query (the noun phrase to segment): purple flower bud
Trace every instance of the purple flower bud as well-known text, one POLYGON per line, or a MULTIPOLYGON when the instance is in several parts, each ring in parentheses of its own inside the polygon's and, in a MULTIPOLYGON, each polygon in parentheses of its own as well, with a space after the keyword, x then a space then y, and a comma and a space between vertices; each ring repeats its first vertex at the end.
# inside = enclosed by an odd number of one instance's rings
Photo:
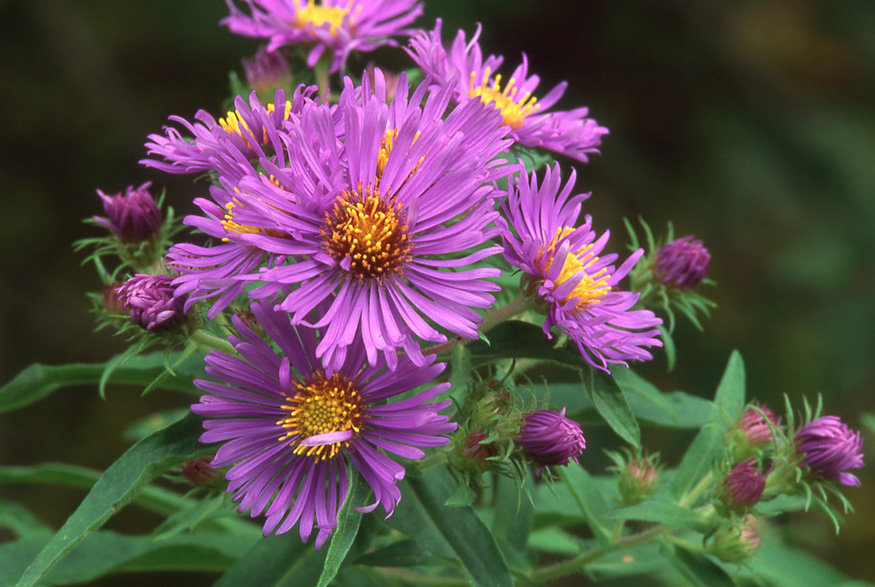
POLYGON ((212 457, 202 457, 188 461, 183 465, 181 470, 182 474, 190 484, 195 487, 203 487, 211 484, 219 478, 219 472, 210 465, 212 457))
POLYGON ((654 271, 664 284, 672 286, 682 291, 690 289, 700 283, 705 277, 710 261, 710 256, 700 240, 694 240, 694 235, 688 235, 668 243, 660 248, 656 256, 654 271))
POLYGON ((127 187, 125 192, 110 196, 97 189, 97 193, 103 201, 104 210, 109 218, 93 217, 96 222, 115 233, 123 243, 136 243, 144 241, 159 231, 163 223, 163 217, 157 205, 148 190, 152 182, 147 182, 135 189, 132 185, 127 187))
POLYGON ((577 463, 577 458, 585 448, 585 440, 579 424, 565 417, 565 408, 561 413, 550 410, 537 410, 526 415, 518 440, 523 452, 539 465, 538 470, 545 466, 567 466, 570 460, 577 463))
POLYGON ((487 458, 497 456, 498 452, 496 445, 493 443, 482 444, 480 443, 488 437, 481 427, 467 434, 463 444, 463 450, 466 457, 471 460, 482 465, 487 465, 487 458))
POLYGON ((761 530, 761 523, 752 515, 748 514, 740 523, 723 525, 716 530, 706 543, 704 551, 717 557, 723 562, 732 563, 737 563, 754 554, 761 544, 760 534, 761 530))
POLYGON ((734 467, 723 479, 723 490, 722 499, 729 507, 738 508, 750 507, 759 502, 765 489, 766 479, 753 459, 747 459, 734 467))
POLYGON ((171 284, 173 277, 165 275, 156 275, 138 274, 128 280, 117 290, 119 299, 130 312, 131 320, 140 327, 153 332, 168 330, 183 323, 185 319, 183 298, 174 296, 174 288, 171 284))
POLYGON ((292 76, 287 57, 283 51, 269 51, 262 45, 252 58, 241 60, 248 84, 259 94, 271 92, 278 88, 285 87, 291 82, 292 76))
POLYGON ((759 410, 749 407, 745 410, 736 425, 736 429, 742 433, 748 445, 753 446, 760 446, 768 444, 772 442, 772 432, 768 423, 763 418, 760 412, 766 416, 772 425, 776 427, 780 425, 780 418, 776 417, 773 411, 766 406, 758 406, 759 410))
POLYGON ((803 464, 809 468, 813 474, 824 479, 838 479, 843 485, 854 486, 860 485, 860 481, 855 475, 845 472, 848 469, 863 467, 862 440, 860 433, 850 429, 837 416, 823 416, 804 425, 796 434, 794 440, 797 453, 803 458, 803 464))
POLYGON ((655 490, 658 482, 659 471, 653 457, 646 457, 642 459, 631 458, 627 461, 626 465, 620 472, 617 484, 625 505, 633 505, 641 502, 655 490))

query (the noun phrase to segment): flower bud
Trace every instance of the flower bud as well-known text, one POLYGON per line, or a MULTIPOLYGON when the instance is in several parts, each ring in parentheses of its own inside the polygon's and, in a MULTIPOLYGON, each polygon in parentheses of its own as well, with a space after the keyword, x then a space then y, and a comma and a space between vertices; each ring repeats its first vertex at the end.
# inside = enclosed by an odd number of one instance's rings
POLYGON ((634 505, 646 499, 656 488, 658 480, 658 466, 654 461, 654 457, 647 457, 640 459, 632 457, 628 460, 625 467, 619 472, 618 486, 624 505, 634 505))
POLYGON ((182 298, 174 297, 174 288, 171 284, 173 277, 165 275, 156 275, 139 274, 127 280, 117 291, 119 299, 130 313, 131 320, 140 327, 153 332, 165 331, 185 322, 184 303, 182 298))
POLYGON ((775 416, 774 412, 765 405, 761 405, 756 409, 752 407, 747 407, 731 430, 728 437, 732 447, 732 456, 734 460, 741 461, 751 456, 758 450, 771 444, 773 440, 772 427, 780 427, 781 419, 775 416), (763 414, 769 421, 764 420, 763 414))
POLYGON ((664 284, 669 285, 683 291, 693 288, 704 279, 710 262, 710 256, 700 240, 694 240, 694 235, 689 235, 666 244, 660 248, 656 255, 654 271, 664 284))
POLYGON ((539 465, 538 471, 545 466, 567 466, 570 460, 577 463, 577 458, 585 448, 585 440, 579 424, 565 417, 565 408, 560 412, 549 410, 538 410, 531 412, 525 416, 524 423, 519 433, 518 442, 525 454, 539 465))
POLYGON ((201 487, 210 485, 219 478, 219 472, 210 465, 212 457, 202 457, 188 461, 184 464, 181 470, 182 474, 190 484, 195 487, 201 487))
POLYGON ((733 467, 723 480, 721 498, 724 504, 733 509, 750 507, 760 501, 766 484, 766 479, 753 459, 748 459, 733 467))
POLYGON ((463 449, 467 458, 477 462, 485 466, 487 463, 487 458, 497 456, 498 451, 495 445, 491 443, 481 444, 487 437, 487 435, 482 428, 478 428, 467 435, 463 443, 463 449))
POLYGON ((803 465, 809 468, 814 476, 824 479, 838 479, 843 485, 854 486, 860 485, 860 481, 855 475, 845 472, 848 469, 863 467, 862 440, 860 433, 850 429, 837 416, 823 416, 804 425, 795 433, 794 442, 797 454, 802 458, 803 465))
POLYGON ((722 561, 728 563, 738 563, 754 554, 760 545, 760 540, 761 523, 754 516, 749 514, 739 523, 719 527, 710 538, 705 546, 705 552, 714 555, 722 561))
POLYGON ((102 295, 103 307, 107 315, 121 315, 125 313, 126 309, 123 301, 119 299, 118 288, 123 284, 116 282, 103 285, 102 295))
POLYGON ((163 217, 157 205, 148 190, 152 182, 147 182, 136 188, 129 186, 124 192, 111 196, 105 194, 100 190, 96 190, 102 200, 104 209, 108 217, 92 217, 96 222, 113 232, 123 243, 138 243, 146 240, 159 231, 163 224, 163 217))
POLYGON ((288 87, 291 83, 292 75, 286 55, 281 51, 269 51, 262 45, 252 58, 241 60, 248 85, 259 95, 273 95, 276 89, 288 87))

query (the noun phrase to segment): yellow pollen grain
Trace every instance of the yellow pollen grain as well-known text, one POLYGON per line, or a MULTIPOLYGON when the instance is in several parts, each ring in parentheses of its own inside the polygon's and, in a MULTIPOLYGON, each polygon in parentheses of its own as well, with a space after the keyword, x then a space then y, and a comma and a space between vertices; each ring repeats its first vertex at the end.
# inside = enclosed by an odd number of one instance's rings
POLYGON ((276 423, 287 430, 286 434, 279 438, 280 443, 288 441, 295 454, 313 458, 318 461, 334 458, 341 449, 349 446, 349 441, 336 442, 313 447, 304 446, 301 441, 313 436, 335 432, 350 431, 360 433, 363 408, 362 399, 352 383, 337 373, 327 379, 318 373, 309 384, 294 383, 297 392, 281 407, 290 414, 276 423))
POLYGON ((524 124, 525 118, 538 110, 541 106, 536 104, 537 100, 529 91, 518 97, 518 90, 515 79, 511 78, 504 90, 500 90, 501 75, 497 75, 489 88, 490 68, 486 68, 481 86, 475 86, 475 78, 476 72, 471 72, 470 79, 471 89, 468 95, 480 99, 483 103, 488 104, 492 103, 496 109, 500 111, 504 119, 504 123, 514 129, 520 128, 524 124))
POLYGON ((326 213, 326 225, 322 232, 326 249, 339 263, 349 258, 349 272, 361 279, 372 278, 380 279, 399 271, 408 258, 411 247, 407 225, 402 222, 401 204, 393 198, 382 198, 377 190, 361 193, 361 186, 358 191, 343 191, 331 211, 326 213))
MULTIPOLYGON (((574 310, 581 311, 590 305, 599 304, 599 299, 611 291, 611 286, 606 282, 611 278, 604 268, 592 274, 586 271, 600 259, 592 253, 592 244, 587 244, 567 254, 559 276, 553 281, 557 287, 572 278, 582 274, 580 281, 571 292, 562 299, 562 304, 574 298, 580 298, 574 310)), ((566 227, 559 229, 554 237, 546 248, 544 273, 549 273, 561 240, 573 232, 574 228, 566 227)))
MULTIPOLYGON (((238 110, 227 112, 226 118, 219 119, 219 124, 224 130, 230 134, 237 134, 243 138, 249 148, 252 149, 252 145, 247 141, 242 129, 245 129, 249 134, 253 134, 245 121, 240 115, 238 110)), ((288 120, 292 106, 291 101, 286 101, 284 114, 283 116, 284 120, 288 120)), ((267 145, 269 139, 266 127, 262 129, 262 143, 267 145)), ((277 109, 273 103, 269 103, 266 107, 266 111, 268 114, 273 112, 277 109)))
POLYGON ((308 0, 307 5, 297 10, 296 21, 298 27, 303 29, 310 25, 317 29, 329 23, 329 31, 331 35, 336 36, 337 30, 343 23, 345 17, 349 14, 350 10, 349 5, 345 8, 333 6, 328 6, 316 5, 315 0, 308 0))

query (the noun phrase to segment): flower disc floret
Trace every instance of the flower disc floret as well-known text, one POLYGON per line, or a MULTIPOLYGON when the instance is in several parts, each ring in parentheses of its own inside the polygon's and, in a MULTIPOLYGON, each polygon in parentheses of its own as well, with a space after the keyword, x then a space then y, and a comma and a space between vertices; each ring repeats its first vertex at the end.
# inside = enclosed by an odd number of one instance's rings
POLYGON ((409 258, 411 244, 407 225, 403 222, 404 211, 397 199, 384 199, 377 193, 344 192, 326 216, 324 234, 326 250, 345 269, 360 279, 381 278, 398 273, 409 258))

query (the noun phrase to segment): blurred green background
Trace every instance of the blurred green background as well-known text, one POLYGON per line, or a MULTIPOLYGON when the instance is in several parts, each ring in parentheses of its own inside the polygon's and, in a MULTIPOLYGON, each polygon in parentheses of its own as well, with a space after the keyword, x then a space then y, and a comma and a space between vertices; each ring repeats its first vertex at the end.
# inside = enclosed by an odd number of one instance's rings
MULTIPOLYGON (((747 365, 749 394, 779 408, 786 393, 796 405, 821 393, 828 409, 859 429, 861 412, 875 412, 875 272, 875 3, 859 0, 835 2, 806 0, 613 2, 494 0, 434 0, 419 24, 430 29, 438 15, 444 19, 445 42, 462 26, 471 35, 476 21, 485 25, 480 42, 486 51, 504 54, 506 76, 524 51, 542 80, 540 96, 564 79, 570 86, 559 108, 590 107, 592 116, 610 129, 599 156, 578 167, 578 191, 594 192, 586 207, 599 231, 611 228, 616 251, 627 241, 621 218, 643 216, 656 231, 672 220, 678 236, 693 233, 711 250, 714 288, 701 290, 719 304, 703 335, 684 322, 677 328, 678 367, 668 374, 662 356, 639 370, 663 388, 711 396, 731 350, 740 349, 747 365)), ((71 241, 100 233, 80 220, 103 212, 94 189, 112 192, 149 180, 168 191, 168 200, 181 215, 195 210, 190 200, 200 193, 189 177, 165 175, 140 165, 146 134, 159 131, 173 113, 190 119, 200 107, 219 115, 228 93, 228 74, 257 49, 258 41, 233 36, 217 24, 227 11, 221 0, 118 2, 109 0, 0 0, 0 68, 2 213, 0 217, 0 382, 5 382, 30 363, 100 362, 124 349, 124 342, 104 330, 96 334, 85 291, 100 289, 95 273, 72 250, 71 241)), ((147 411, 186 404, 185 399, 158 392, 144 399, 132 388, 111 388, 104 402, 93 388, 70 388, 19 412, 0 416, 0 464, 24 465, 53 460, 104 469, 127 448, 120 431, 147 411)), ((875 580, 874 476, 870 468, 861 472, 863 487, 845 491, 857 510, 837 539, 825 517, 815 513, 786 520, 789 537, 858 579, 875 580), (795 530, 801 519, 815 524, 812 532, 795 530)), ((0 498, 25 502, 47 522, 60 526, 84 493, 43 487, 0 486, 0 498)), ((690 439, 645 429, 644 435, 670 455, 690 439)), ((127 509, 108 527, 118 529, 156 521, 127 509)), ((409 67, 407 56, 383 50, 375 55, 409 67)), ((875 438, 865 431, 866 449, 875 446, 875 438)))

